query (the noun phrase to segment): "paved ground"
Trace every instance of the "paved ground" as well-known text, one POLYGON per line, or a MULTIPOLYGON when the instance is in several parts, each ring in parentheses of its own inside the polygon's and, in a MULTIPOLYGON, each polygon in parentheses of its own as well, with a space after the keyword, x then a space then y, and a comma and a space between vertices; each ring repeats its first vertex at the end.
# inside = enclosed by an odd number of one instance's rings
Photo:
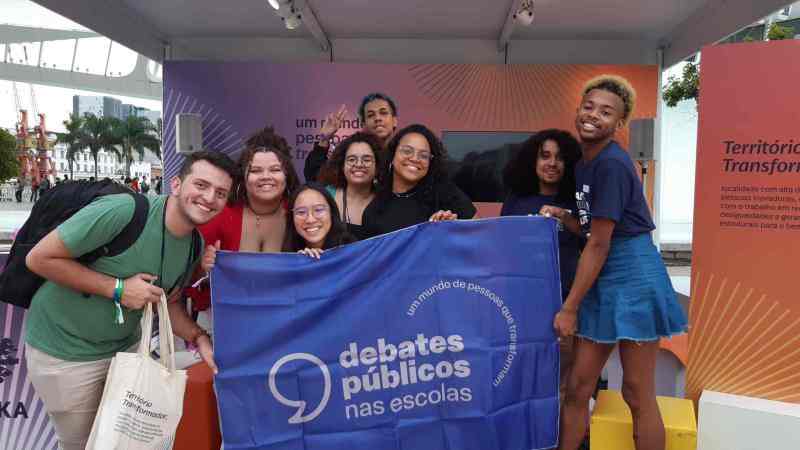
POLYGON ((14 232, 21 227, 28 217, 33 204, 28 202, 19 203, 6 201, 0 201, 0 242, 10 240, 14 232))

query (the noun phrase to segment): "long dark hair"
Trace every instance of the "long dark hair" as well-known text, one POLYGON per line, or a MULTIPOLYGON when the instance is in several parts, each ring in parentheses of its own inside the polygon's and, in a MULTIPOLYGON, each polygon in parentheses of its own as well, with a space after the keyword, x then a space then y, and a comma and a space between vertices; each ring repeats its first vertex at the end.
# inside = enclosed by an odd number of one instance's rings
POLYGON ((364 143, 369 146, 373 154, 376 180, 380 172, 383 151, 379 139, 372 134, 364 132, 356 132, 339 143, 329 159, 323 167, 318 178, 322 184, 328 184, 338 188, 344 187, 347 182, 344 172, 344 168, 347 151, 352 144, 359 143, 364 143))
POLYGON ((347 230, 346 226, 342 220, 337 206, 335 200, 321 184, 314 182, 310 182, 293 191, 289 198, 286 231, 283 246, 283 252, 296 252, 307 247, 305 240, 300 236, 295 227, 293 218, 294 216, 293 212, 294 206, 299 195, 304 191, 311 190, 318 192, 323 196, 330 209, 331 227, 323 243, 323 249, 327 249, 353 242, 356 240, 347 230))
POLYGON ((536 165, 539 154, 545 141, 552 140, 558 145, 560 158, 564 161, 564 175, 559 184, 556 198, 559 202, 568 203, 574 198, 576 185, 575 176, 575 165, 581 157, 581 147, 577 140, 567 131, 555 129, 546 129, 535 134, 519 145, 519 150, 516 156, 508 162, 503 172, 505 185, 511 194, 518 196, 539 195, 539 178, 536 172, 536 165))
POLYGON ((299 186, 299 178, 295 170, 290 153, 290 148, 284 138, 274 132, 273 127, 266 127, 260 131, 249 139, 247 145, 240 155, 238 162, 238 175, 236 185, 233 191, 232 201, 235 203, 247 203, 246 182, 252 161, 256 153, 262 152, 267 153, 271 152, 275 154, 280 163, 286 179, 286 186, 284 194, 284 200, 299 186))
POLYGON ((447 161, 447 152, 439 138, 425 125, 417 124, 412 124, 398 131, 391 139, 384 154, 384 158, 380 172, 377 193, 375 201, 379 209, 392 198, 393 176, 393 168, 392 163, 400 141, 406 134, 415 133, 422 135, 428 142, 432 156, 429 162, 428 172, 417 184, 413 189, 416 193, 415 197, 435 209, 439 206, 435 193, 435 186, 448 180, 446 167, 447 161))

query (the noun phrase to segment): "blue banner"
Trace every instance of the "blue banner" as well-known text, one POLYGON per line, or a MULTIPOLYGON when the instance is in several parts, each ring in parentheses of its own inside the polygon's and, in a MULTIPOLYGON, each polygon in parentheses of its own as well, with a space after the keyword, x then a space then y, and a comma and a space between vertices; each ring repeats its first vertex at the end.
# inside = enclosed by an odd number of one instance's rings
POLYGON ((294 450, 526 450, 556 447, 558 431, 558 343, 551 324, 560 302, 556 221, 539 217, 506 217, 482 220, 426 223, 326 252, 319 261, 297 254, 256 254, 221 252, 211 276, 216 356, 220 369, 216 382, 225 449, 294 450))

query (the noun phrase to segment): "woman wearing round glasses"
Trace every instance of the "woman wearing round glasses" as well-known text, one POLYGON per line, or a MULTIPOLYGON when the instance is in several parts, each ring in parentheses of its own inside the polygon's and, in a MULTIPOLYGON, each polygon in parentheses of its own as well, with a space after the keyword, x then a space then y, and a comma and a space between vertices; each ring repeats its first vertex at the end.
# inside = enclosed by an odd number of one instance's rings
POLYGON ((303 253, 313 258, 319 259, 324 250, 349 243, 355 240, 347 231, 345 224, 340 217, 337 205, 333 198, 321 184, 311 183, 300 187, 289 199, 289 209, 290 213, 287 219, 287 232, 283 250, 289 252, 298 252, 303 253))
POLYGON ((427 221, 435 221, 473 218, 476 210, 470 199, 447 178, 446 172, 447 154, 441 142, 429 128, 419 124, 414 124, 402 129, 392 138, 385 153, 387 162, 382 168, 375 200, 364 211, 364 224, 366 235, 373 236, 390 232, 427 221))
POLYGON ((320 179, 334 199, 349 233, 359 240, 367 237, 363 225, 362 217, 366 208, 372 201, 375 196, 375 179, 381 151, 380 143, 374 135, 363 132, 357 132, 344 140, 337 146, 320 175, 320 179))

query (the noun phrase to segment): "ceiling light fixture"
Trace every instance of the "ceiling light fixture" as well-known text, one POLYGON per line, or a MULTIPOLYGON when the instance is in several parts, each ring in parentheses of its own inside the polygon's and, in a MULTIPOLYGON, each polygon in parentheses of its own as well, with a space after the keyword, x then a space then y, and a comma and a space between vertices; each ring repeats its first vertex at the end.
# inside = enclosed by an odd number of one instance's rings
POLYGON ((514 17, 515 22, 523 26, 529 26, 532 24, 534 17, 534 4, 533 0, 523 0, 518 10, 515 12, 514 17))
POLYGON ((322 51, 329 51, 331 46, 330 41, 321 27, 311 6, 307 0, 268 0, 269 4, 275 9, 275 12, 282 20, 287 29, 292 30, 298 29, 302 24, 310 32, 319 45, 322 51))
POLYGON ((296 29, 302 24, 301 5, 295 5, 294 0, 289 0, 289 1, 281 4, 277 12, 278 16, 280 16, 284 23, 287 29, 292 30, 296 29))
POLYGON ((534 17, 534 0, 513 0, 512 4, 509 9, 498 42, 498 51, 503 52, 507 51, 507 47, 511 39, 515 26, 528 26, 532 24, 534 17))

